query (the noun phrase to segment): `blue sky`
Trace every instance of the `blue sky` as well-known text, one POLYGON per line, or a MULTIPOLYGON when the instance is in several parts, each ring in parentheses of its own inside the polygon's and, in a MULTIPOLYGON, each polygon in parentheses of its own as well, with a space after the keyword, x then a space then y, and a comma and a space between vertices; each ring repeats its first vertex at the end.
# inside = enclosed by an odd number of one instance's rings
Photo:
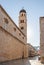
POLYGON ((34 46, 38 46, 40 43, 40 26, 39 22, 40 24, 39 19, 41 16, 44 16, 44 0, 0 0, 0 3, 9 15, 18 26, 19 19, 18 21, 19 12, 24 6, 25 11, 26 9, 27 15, 27 42, 33 45, 34 46))

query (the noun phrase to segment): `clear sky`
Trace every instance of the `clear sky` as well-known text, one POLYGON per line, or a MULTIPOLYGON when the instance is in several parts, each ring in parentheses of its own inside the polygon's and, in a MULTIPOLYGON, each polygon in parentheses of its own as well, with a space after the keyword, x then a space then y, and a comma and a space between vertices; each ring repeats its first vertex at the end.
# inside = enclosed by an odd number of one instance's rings
POLYGON ((9 15, 14 21, 18 26, 18 22, 20 22, 18 20, 19 12, 22 8, 23 6, 26 11, 27 13, 27 42, 33 45, 34 46, 38 46, 40 43, 40 26, 39 22, 40 24, 39 20, 40 16, 44 16, 44 0, 0 0, 0 3, 9 15))

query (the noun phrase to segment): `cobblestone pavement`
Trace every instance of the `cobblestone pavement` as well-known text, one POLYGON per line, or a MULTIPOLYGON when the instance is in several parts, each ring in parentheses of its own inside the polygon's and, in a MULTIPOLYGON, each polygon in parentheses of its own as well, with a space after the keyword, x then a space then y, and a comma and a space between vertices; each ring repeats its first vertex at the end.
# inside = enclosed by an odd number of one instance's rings
POLYGON ((24 59, 14 60, 6 62, 0 63, 0 65, 44 65, 44 64, 40 63, 40 60, 39 62, 37 57, 31 57, 27 59, 24 59))

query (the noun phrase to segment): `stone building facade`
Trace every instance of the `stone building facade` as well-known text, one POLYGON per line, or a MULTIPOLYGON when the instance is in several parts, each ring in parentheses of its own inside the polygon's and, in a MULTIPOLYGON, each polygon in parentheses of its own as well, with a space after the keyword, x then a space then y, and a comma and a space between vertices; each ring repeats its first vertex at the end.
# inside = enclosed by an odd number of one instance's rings
POLYGON ((37 52, 33 46, 29 43, 27 43, 28 49, 28 56, 31 57, 39 55, 37 53, 37 52))
POLYGON ((10 17, 6 12, 0 4, 0 62, 14 59, 24 58, 28 57, 28 46, 26 45, 27 43, 27 21, 26 12, 23 8, 20 12, 19 15, 19 28, 10 17), (22 17, 21 18, 21 16, 22 16, 22 17))
POLYGON ((41 62, 44 62, 44 17, 40 17, 40 50, 41 62))

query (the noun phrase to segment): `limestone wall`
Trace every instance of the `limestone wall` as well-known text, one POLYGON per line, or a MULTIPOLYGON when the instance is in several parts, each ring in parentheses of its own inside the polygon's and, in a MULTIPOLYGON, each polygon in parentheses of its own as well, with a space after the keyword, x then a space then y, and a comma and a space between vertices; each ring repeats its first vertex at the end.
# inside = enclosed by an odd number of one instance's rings
POLYGON ((14 59, 23 58, 21 57, 25 54, 23 54, 24 50, 24 44, 12 36, 11 34, 7 33, 7 31, 6 31, 2 28, 0 26, 0 61, 2 61, 14 59))
POLYGON ((16 37, 23 42, 26 43, 26 37, 25 36, 17 26, 14 22, 5 11, 4 9, 0 7, 0 26, 1 26, 10 33, 14 36, 16 37))
POLYGON ((27 43, 28 49, 28 56, 31 57, 32 56, 36 56, 37 54, 37 52, 31 44, 27 43))
POLYGON ((44 56, 44 17, 41 17, 40 20, 40 45, 41 55, 44 56))
POLYGON ((28 57, 28 52, 27 54, 28 49, 26 45, 26 37, 25 36, 21 31, 16 25, 13 21, 5 11, 1 6, 0 8, 0 62, 9 60, 23 58, 28 57))
POLYGON ((44 62, 44 17, 40 17, 40 51, 41 61, 44 62))
POLYGON ((27 44, 25 44, 24 49, 24 58, 26 58, 30 55, 28 55, 29 53, 29 49, 27 44))

